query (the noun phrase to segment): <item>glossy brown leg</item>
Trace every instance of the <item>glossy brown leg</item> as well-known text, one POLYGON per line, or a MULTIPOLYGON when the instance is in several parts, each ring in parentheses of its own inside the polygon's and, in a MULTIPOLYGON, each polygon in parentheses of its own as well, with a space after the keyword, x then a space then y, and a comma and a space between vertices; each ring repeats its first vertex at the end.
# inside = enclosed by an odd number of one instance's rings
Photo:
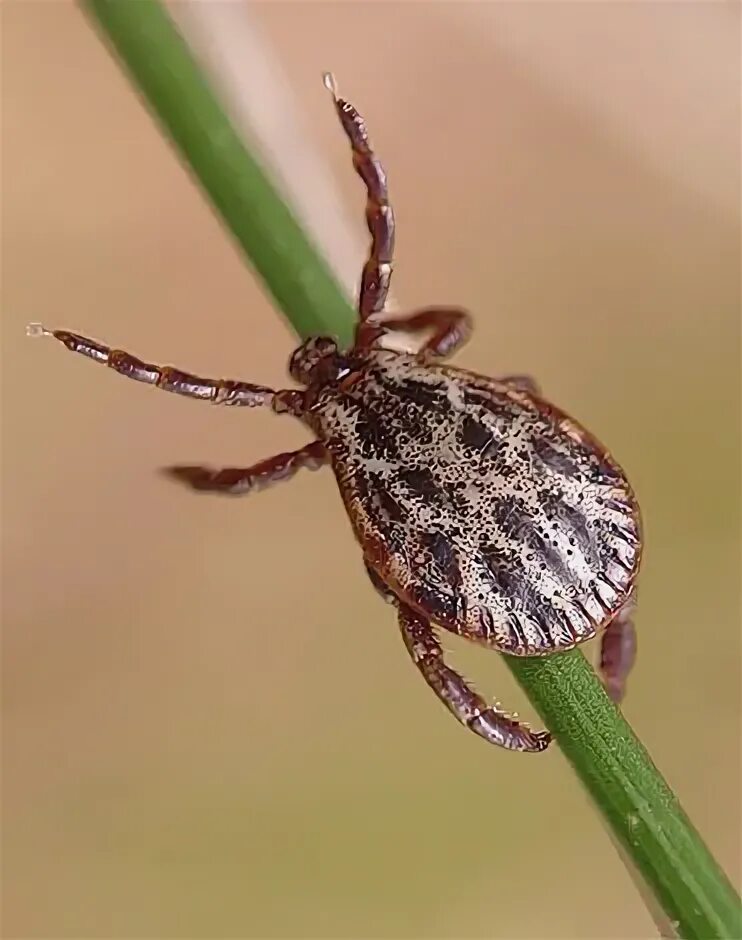
POLYGON ((216 470, 201 466, 175 466, 163 468, 163 472, 172 478, 198 491, 216 493, 227 495, 241 495, 261 489, 273 483, 291 478, 300 468, 316 470, 328 461, 327 452, 321 442, 316 441, 295 452, 282 453, 255 464, 248 468, 227 468, 216 470))
POLYGON ((403 331, 407 332, 432 331, 432 335, 424 342, 419 351, 420 356, 442 358, 450 355, 467 341, 472 331, 472 321, 470 316, 464 309, 443 307, 428 307, 398 318, 382 321, 381 325, 384 331, 403 331))
POLYGON ((618 704, 624 699, 627 678, 635 662, 637 647, 636 633, 633 621, 634 603, 628 603, 611 622, 602 635, 599 670, 607 693, 612 700, 618 704))
POLYGON ((441 647, 429 622, 398 601, 399 622, 405 644, 415 663, 428 684, 459 721, 487 741, 505 748, 521 751, 538 752, 545 750, 551 741, 551 735, 545 731, 534 732, 526 725, 519 722, 496 706, 490 706, 470 688, 463 677, 445 664, 441 647))
POLYGON ((267 387, 234 380, 203 378, 168 366, 164 367, 144 362, 124 351, 110 348, 84 336, 62 330, 48 330, 39 324, 30 324, 26 331, 33 336, 51 336, 63 344, 66 348, 107 366, 127 377, 167 391, 221 405, 249 407, 268 407, 278 413, 287 412, 299 416, 303 409, 303 393, 291 390, 275 391, 267 387))
POLYGON ((366 186, 367 193, 366 218, 371 238, 370 254, 363 270, 358 305, 360 321, 357 330, 356 345, 366 346, 383 332, 377 325, 365 323, 370 317, 384 309, 391 279, 394 242, 394 213, 389 201, 386 175, 381 163, 374 153, 369 141, 365 122, 353 105, 338 96, 337 89, 333 76, 328 73, 324 77, 325 85, 332 94, 341 124, 351 144, 354 168, 366 186))

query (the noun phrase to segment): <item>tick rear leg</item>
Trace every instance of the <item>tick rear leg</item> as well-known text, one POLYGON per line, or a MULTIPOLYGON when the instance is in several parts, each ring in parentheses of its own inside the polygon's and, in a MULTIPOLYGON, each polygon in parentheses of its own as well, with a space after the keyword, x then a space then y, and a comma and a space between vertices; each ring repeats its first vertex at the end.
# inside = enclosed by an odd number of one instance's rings
POLYGON ((602 635, 599 671, 606 691, 611 699, 617 704, 621 702, 625 694, 627 678, 635 662, 637 647, 636 633, 633 621, 634 603, 630 601, 610 623, 602 635))
POLYGON ((411 332, 432 331, 432 335, 424 342, 419 351, 419 355, 426 357, 443 358, 450 355, 467 341, 472 331, 472 319, 466 310, 454 307, 429 307, 414 312, 405 316, 384 321, 381 325, 385 331, 400 331, 411 332))
POLYGON ((546 731, 533 731, 526 725, 519 722, 496 706, 490 706, 472 690, 462 676, 445 664, 441 647, 429 622, 398 601, 400 627, 405 644, 415 663, 428 684, 459 721, 487 741, 505 748, 521 751, 539 752, 547 749, 552 736, 546 731))
POLYGON ((49 330, 39 324, 31 324, 26 328, 30 336, 49 336, 55 338, 70 350, 105 365, 124 376, 184 396, 204 400, 214 404, 245 407, 268 407, 278 413, 287 412, 299 416, 303 409, 303 394, 297 391, 285 390, 276 391, 267 387, 235 380, 203 378, 168 366, 161 366, 144 362, 125 351, 111 348, 83 336, 63 330, 49 330))
POLYGON ((398 610, 400 628, 407 649, 428 684, 439 698, 460 722, 489 742, 513 750, 540 752, 547 749, 552 736, 546 731, 533 732, 527 725, 519 722, 496 706, 490 706, 472 690, 462 676, 446 665, 441 647, 429 622, 400 601, 369 564, 366 562, 367 573, 374 587, 385 601, 395 604, 398 610))
POLYGON ((246 468, 233 468, 213 469, 202 466, 175 466, 163 468, 163 472, 172 478, 198 491, 216 493, 226 495, 243 495, 263 488, 275 482, 291 478, 301 468, 316 470, 328 461, 328 454, 323 444, 316 440, 300 450, 279 454, 246 468))

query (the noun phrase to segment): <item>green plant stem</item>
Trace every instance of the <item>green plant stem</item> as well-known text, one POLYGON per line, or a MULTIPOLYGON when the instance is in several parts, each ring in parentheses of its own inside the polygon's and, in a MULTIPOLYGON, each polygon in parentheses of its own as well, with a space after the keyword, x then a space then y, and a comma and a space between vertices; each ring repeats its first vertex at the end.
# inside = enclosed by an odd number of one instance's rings
POLYGON ((589 662, 579 650, 537 659, 504 659, 553 734, 614 833, 681 937, 693 938, 728 938, 742 936, 739 900, 734 889, 692 825, 676 797, 627 722, 606 695, 589 662))
MULTIPOLYGON (((268 178, 237 136, 164 9, 156 0, 83 0, 83 4, 111 41, 129 73, 276 301, 299 335, 330 333, 348 343, 355 313, 319 254, 315 251, 268 178)), ((619 842, 680 935, 687 938, 734 938, 742 936, 742 919, 738 896, 627 723, 609 700, 580 651, 538 659, 505 658, 512 672, 544 719, 619 842)))

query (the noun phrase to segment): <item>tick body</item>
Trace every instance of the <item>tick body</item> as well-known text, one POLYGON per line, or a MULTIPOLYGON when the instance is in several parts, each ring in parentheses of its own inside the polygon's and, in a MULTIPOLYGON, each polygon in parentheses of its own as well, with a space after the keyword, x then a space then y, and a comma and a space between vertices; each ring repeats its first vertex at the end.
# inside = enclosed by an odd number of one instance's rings
POLYGON ((281 454, 247 468, 172 467, 165 472, 196 490, 238 495, 291 476, 300 469, 331 465, 372 584, 396 608, 404 643, 427 683, 460 721, 488 741, 515 750, 542 752, 550 742, 549 732, 532 730, 497 706, 488 705, 445 661, 434 627, 441 627, 508 655, 535 656, 568 649, 602 632, 601 673, 608 693, 619 702, 636 652, 632 614, 641 547, 639 508, 623 472, 604 447, 580 425, 544 399, 532 379, 522 377, 487 378, 443 363, 470 334, 469 314, 457 308, 430 307, 391 321, 382 316, 392 271, 394 221, 383 170, 369 143, 364 122, 353 106, 337 96, 332 78, 324 79, 352 148, 354 165, 366 186, 371 250, 362 275, 354 345, 343 352, 329 336, 308 338, 292 355, 288 370, 303 389, 277 391, 242 381, 206 379, 168 367, 158 367, 68 331, 31 328, 127 376, 179 394, 226 405, 268 408, 300 418, 317 438, 299 451, 281 454), (384 349, 383 336, 396 329, 427 334, 417 354, 384 349))

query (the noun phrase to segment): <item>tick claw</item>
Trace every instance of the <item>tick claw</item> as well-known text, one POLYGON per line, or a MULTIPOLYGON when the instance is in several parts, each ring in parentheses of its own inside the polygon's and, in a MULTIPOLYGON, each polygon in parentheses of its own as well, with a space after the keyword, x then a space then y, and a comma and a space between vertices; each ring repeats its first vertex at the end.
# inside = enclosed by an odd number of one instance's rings
POLYGON ((195 489, 203 488, 204 484, 209 480, 212 475, 208 469, 202 466, 190 465, 175 465, 175 466, 160 467, 160 473, 167 477, 178 481, 195 489))
POLYGON ((325 72, 322 77, 324 86, 333 96, 336 100, 338 97, 337 85, 333 73, 329 72, 325 72))
POLYGON ((27 324, 26 329, 26 334, 28 337, 37 338, 43 336, 53 336, 53 332, 45 327, 43 324, 36 322, 27 324))

